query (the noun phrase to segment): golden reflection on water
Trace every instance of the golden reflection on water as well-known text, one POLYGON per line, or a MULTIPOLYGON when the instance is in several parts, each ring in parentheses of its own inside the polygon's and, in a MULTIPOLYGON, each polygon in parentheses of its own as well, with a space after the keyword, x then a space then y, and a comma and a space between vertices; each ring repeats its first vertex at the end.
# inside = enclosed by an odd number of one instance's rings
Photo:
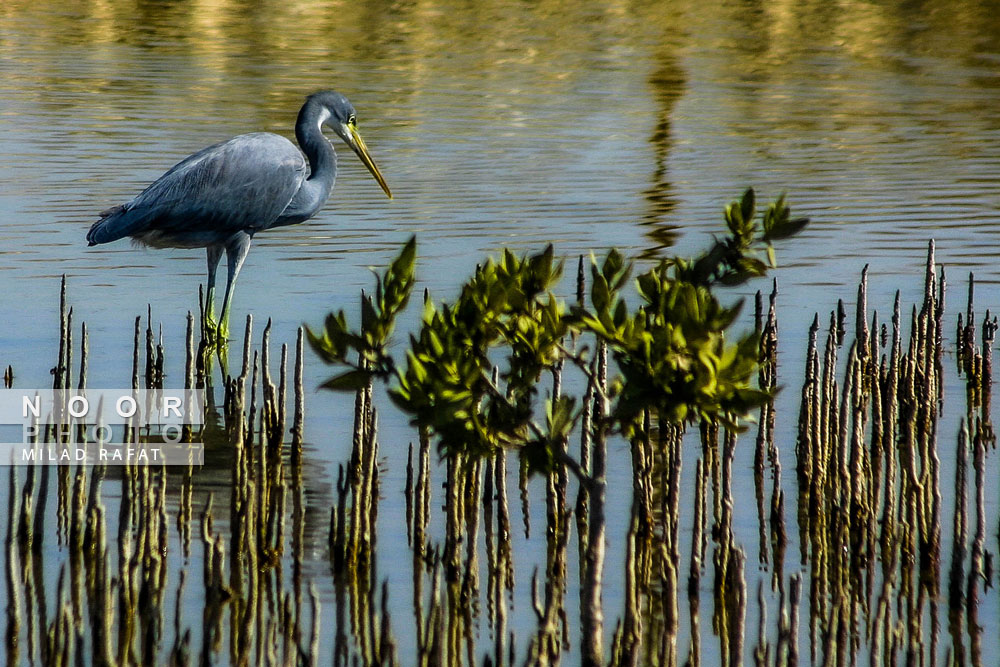
MULTIPOLYGON (((861 2, 627 2, 397 2, 193 0, 189 2, 11 0, 0 5, 0 53, 6 78, 0 85, 13 148, 0 153, 35 157, 74 177, 60 179, 58 192, 27 178, 21 207, 84 216, 132 193, 178 158, 204 144, 242 131, 265 129, 290 135, 295 110, 306 92, 331 86, 349 92, 401 198, 393 207, 394 227, 439 225, 472 232, 470 209, 505 237, 522 231, 586 248, 617 243, 653 257, 677 242, 725 199, 752 183, 788 189, 811 208, 826 207, 825 192, 864 190, 864 167, 850 180, 855 163, 873 164, 880 174, 899 163, 904 188, 938 171, 937 156, 963 157, 985 132, 1000 130, 994 67, 1000 24, 989 3, 876 4, 861 2), (622 225, 616 232, 579 233, 604 222, 622 225), (535 234, 523 223, 541 219, 549 233, 535 234)), ((847 219, 896 215, 868 198, 847 219)), ((335 197, 351 208, 367 191, 338 189, 335 197)), ((990 152, 975 167, 977 177, 996 157, 990 152)), ((891 181, 883 184, 887 201, 899 201, 891 181)))

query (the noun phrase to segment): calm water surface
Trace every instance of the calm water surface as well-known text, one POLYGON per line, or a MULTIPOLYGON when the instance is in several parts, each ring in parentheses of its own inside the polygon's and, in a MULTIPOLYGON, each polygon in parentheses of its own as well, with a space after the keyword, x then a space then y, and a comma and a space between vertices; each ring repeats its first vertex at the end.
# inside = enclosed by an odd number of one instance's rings
MULTIPOLYGON (((88 321, 92 346, 91 383, 112 386, 128 383, 133 318, 151 303, 167 344, 169 381, 181 378, 184 314, 196 308, 205 263, 203 251, 134 249, 124 242, 89 250, 83 238, 97 211, 130 198, 179 159, 212 142, 246 131, 267 130, 290 136, 300 101, 311 91, 331 87, 347 94, 358 109, 359 124, 396 197, 389 202, 353 156, 341 150, 341 170, 331 203, 309 223, 258 236, 235 291, 234 317, 274 318, 276 341, 290 341, 301 322, 318 323, 330 308, 353 308, 359 289, 373 282, 367 267, 383 265, 412 233, 419 237, 421 284, 443 299, 483 256, 505 245, 527 251, 551 241, 565 257, 613 246, 641 258, 700 249, 721 226, 721 206, 751 184, 765 200, 787 191, 794 211, 814 219, 806 235, 778 248, 783 381, 789 386, 778 415, 787 468, 807 327, 816 310, 826 313, 842 296, 850 307, 861 268, 872 263, 870 304, 886 313, 898 288, 906 305, 918 299, 927 240, 933 237, 954 285, 974 270, 980 308, 1000 306, 997 274, 1000 153, 1000 19, 990 3, 734 2, 347 2, 202 0, 193 2, 5 0, 0 9, 0 362, 14 365, 19 386, 45 385, 56 355, 59 274, 67 274, 76 318, 88 321)), ((349 453, 349 407, 318 393, 307 398, 311 506, 315 513, 314 572, 326 572, 322 538, 334 469, 349 453)), ((383 549, 406 548, 385 524, 402 513, 403 450, 413 435, 400 419, 386 415, 383 426, 383 549)), ((748 549, 755 548, 756 516, 749 502, 740 519, 748 549)), ((522 638, 535 622, 522 595, 514 622, 522 638)), ((611 618, 620 610, 620 585, 611 573, 605 603, 611 618)), ((400 592, 397 632, 407 627, 408 595, 400 592)), ((316 386, 327 371, 307 363, 307 385, 316 386)), ((382 573, 404 586, 408 574, 383 565, 382 573)), ((544 545, 533 539, 523 553, 544 558, 544 545)), ((947 423, 942 448, 950 452, 953 423, 947 423)), ((984 622, 996 622, 995 605, 986 605, 984 622)), ((748 474, 736 482, 752 489, 748 474)))

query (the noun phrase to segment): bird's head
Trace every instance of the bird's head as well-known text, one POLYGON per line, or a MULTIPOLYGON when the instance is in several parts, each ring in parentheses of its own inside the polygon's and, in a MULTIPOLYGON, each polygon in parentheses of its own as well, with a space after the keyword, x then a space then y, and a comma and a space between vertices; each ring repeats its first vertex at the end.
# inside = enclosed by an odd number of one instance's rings
POLYGON ((309 96, 308 103, 316 104, 319 108, 320 120, 320 125, 327 125, 355 152, 388 196, 392 198, 391 192, 368 150, 357 128, 356 112, 353 106, 345 96, 334 91, 321 91, 309 96))

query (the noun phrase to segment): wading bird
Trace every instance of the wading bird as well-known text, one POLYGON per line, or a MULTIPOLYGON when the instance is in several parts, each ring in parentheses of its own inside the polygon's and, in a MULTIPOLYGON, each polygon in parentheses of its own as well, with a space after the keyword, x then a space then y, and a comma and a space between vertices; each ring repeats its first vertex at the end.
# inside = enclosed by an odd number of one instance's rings
POLYGON ((326 202, 333 187, 337 170, 336 152, 321 130, 327 124, 358 156, 391 199, 392 194, 357 130, 355 109, 343 94, 325 90, 309 96, 299 112, 294 133, 305 156, 286 138, 269 132, 244 134, 201 150, 178 163, 131 201, 104 211, 86 235, 90 246, 130 237, 137 243, 152 247, 207 248, 208 270, 206 316, 206 329, 224 341, 228 333, 228 318, 233 287, 256 232, 305 221, 315 215, 326 202), (218 326, 213 319, 215 273, 224 250, 227 256, 228 277, 218 326))

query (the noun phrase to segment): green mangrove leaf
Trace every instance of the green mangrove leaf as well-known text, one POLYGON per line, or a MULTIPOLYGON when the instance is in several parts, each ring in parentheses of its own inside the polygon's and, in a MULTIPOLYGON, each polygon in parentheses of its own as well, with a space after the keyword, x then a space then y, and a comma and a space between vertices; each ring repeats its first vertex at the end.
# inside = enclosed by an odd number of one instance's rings
POLYGON ((355 369, 334 377, 321 385, 321 388, 336 391, 356 391, 367 386, 373 375, 370 371, 355 369))

